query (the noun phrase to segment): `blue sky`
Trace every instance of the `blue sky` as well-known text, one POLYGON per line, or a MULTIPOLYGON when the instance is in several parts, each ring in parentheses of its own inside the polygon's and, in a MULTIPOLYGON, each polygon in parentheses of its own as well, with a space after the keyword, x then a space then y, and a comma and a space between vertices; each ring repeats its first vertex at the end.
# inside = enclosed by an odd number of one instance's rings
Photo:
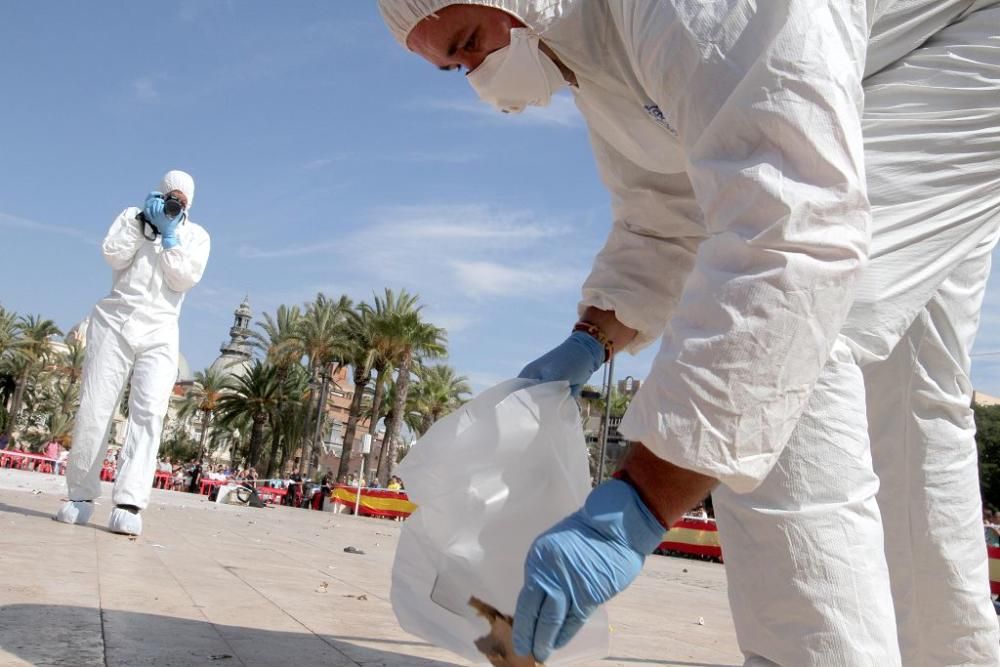
MULTIPOLYGON (((111 221, 124 206, 139 204, 167 169, 182 168, 196 176, 197 194, 191 217, 211 232, 214 248, 204 280, 187 297, 181 321, 181 349, 195 370, 211 364, 231 324, 233 310, 247 293, 256 314, 309 299, 319 291, 363 300, 387 285, 420 293, 429 319, 449 329, 451 363, 479 389, 516 374, 522 365, 561 340, 573 322, 578 289, 609 225, 609 200, 597 177, 583 124, 568 96, 519 117, 500 116, 480 103, 458 73, 442 73, 399 48, 380 21, 373 1, 206 2, 146 3, 107 0, 99 3, 7 2, 0 28, 0 151, 0 232, 5 250, 0 266, 0 303, 19 312, 45 314, 65 329, 82 319, 110 285, 110 271, 100 258, 99 243, 111 221)), ((977 352, 1000 351, 1000 293, 990 290, 977 352)), ((1000 354, 976 357, 973 380, 979 390, 1000 396, 1000 354)), ((636 357, 620 356, 619 375, 645 375, 653 350, 636 357)))

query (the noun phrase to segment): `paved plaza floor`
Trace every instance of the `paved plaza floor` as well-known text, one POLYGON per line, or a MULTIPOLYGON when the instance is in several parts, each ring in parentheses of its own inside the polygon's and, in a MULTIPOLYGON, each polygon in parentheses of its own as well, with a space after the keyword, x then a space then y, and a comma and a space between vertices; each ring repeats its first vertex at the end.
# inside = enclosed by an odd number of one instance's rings
MULTIPOLYGON (((144 517, 145 533, 136 540, 109 533, 105 527, 110 508, 110 484, 88 527, 64 525, 50 520, 65 496, 63 479, 36 473, 0 469, 0 665, 134 666, 239 665, 299 665, 432 667, 469 664, 400 630, 389 604, 390 569, 401 523, 280 507, 260 509, 218 505, 196 495, 156 490, 144 517), (362 556, 343 552, 348 545, 366 552, 362 556)), ((654 556, 635 585, 611 603, 612 656, 592 666, 702 665, 720 667, 742 664, 727 604, 724 568, 719 564, 654 556)))

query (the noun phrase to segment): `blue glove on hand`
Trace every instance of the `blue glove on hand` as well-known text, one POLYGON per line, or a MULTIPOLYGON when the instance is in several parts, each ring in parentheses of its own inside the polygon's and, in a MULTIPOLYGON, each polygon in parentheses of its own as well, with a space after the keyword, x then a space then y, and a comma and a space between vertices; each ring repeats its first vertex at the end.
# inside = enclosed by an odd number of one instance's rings
POLYGON ((144 203, 143 210, 144 215, 147 221, 158 228, 157 220, 162 219, 165 221, 164 208, 164 201, 162 193, 154 191, 147 196, 144 203))
POLYGON ((569 382, 573 396, 579 396, 583 386, 596 371, 604 364, 605 352, 603 345, 591 335, 582 331, 575 331, 562 343, 541 357, 527 365, 520 373, 518 377, 546 382, 564 380, 569 382))
POLYGON ((176 218, 167 218, 165 223, 158 226, 162 236, 161 242, 164 249, 169 249, 179 245, 179 239, 176 232, 178 226, 183 219, 185 213, 181 212, 176 218))
POLYGON ((611 480, 595 488, 588 497, 583 507, 538 537, 529 550, 525 566, 525 582, 517 602, 513 631, 515 653, 523 655, 533 654, 536 660, 545 662, 554 649, 562 648, 573 638, 594 611, 628 586, 638 576, 646 557, 661 543, 666 530, 645 505, 634 487, 623 481, 611 480))
POLYGON ((183 210, 176 218, 171 218, 166 215, 164 208, 164 199, 162 193, 154 191, 147 196, 144 205, 144 213, 146 218, 160 233, 162 237, 161 241, 163 248, 169 249, 179 245, 179 240, 176 234, 177 227, 183 219, 184 215, 183 210))

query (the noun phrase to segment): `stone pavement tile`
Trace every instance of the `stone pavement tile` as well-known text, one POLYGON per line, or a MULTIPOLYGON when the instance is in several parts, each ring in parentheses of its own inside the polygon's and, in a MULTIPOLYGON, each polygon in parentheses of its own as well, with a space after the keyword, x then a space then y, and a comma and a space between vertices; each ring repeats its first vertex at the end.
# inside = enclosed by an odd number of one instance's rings
POLYGON ((66 646, 74 646, 73 664, 82 666, 105 665, 100 614, 96 555, 92 533, 52 521, 50 512, 22 508, 0 500, 0 661, 1 665, 65 665, 66 646))
MULTIPOLYGON (((64 494, 62 478, 15 471, 0 471, 0 574, 18 572, 0 579, 0 665, 237 665, 308 664, 360 667, 447 667, 470 664, 399 629, 389 603, 391 566, 401 523, 285 508, 256 509, 219 505, 190 494, 155 490, 144 516, 144 535, 134 541, 105 531, 110 500, 100 502, 90 527, 67 526, 50 521, 64 494), (364 549, 365 555, 344 554, 346 545, 364 549)), ((727 603, 724 570, 717 564, 653 557, 635 586, 608 605, 612 628, 612 658, 583 667, 674 665, 740 665, 727 603)))

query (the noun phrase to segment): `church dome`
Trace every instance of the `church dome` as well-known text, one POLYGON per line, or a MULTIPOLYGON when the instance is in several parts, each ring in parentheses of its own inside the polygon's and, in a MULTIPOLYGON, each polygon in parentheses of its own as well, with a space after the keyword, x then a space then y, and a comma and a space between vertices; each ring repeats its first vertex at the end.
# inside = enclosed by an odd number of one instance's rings
POLYGON ((177 383, 193 382, 194 377, 188 362, 182 353, 178 353, 178 362, 177 383))
POLYGON ((248 319, 252 318, 252 311, 249 302, 249 298, 250 297, 246 296, 235 312, 234 314, 238 316, 242 316, 248 319))
POLYGON ((219 374, 226 377, 241 376, 250 365, 249 358, 244 358, 239 356, 222 354, 209 366, 209 371, 219 374))
POLYGON ((250 323, 252 316, 252 312, 249 302, 249 298, 245 297, 243 301, 234 312, 234 322, 230 330, 230 340, 220 346, 220 356, 210 365, 210 370, 221 375, 230 377, 243 374, 245 370, 249 367, 252 356, 252 347, 250 343, 250 323))

